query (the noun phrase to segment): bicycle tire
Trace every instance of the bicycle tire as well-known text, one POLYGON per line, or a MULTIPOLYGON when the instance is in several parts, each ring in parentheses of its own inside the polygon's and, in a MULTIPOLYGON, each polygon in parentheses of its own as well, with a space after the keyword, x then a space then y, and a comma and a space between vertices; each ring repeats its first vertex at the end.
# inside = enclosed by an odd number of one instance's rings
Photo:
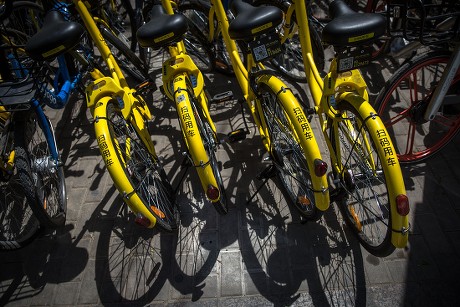
MULTIPOLYGON (((437 51, 422 54, 410 60, 396 71, 388 81, 376 99, 375 108, 392 136, 400 163, 418 163, 435 155, 451 141, 460 129, 460 104, 458 103, 443 106, 438 112, 434 120, 430 121, 424 120, 423 116, 432 95, 452 54, 448 52, 437 51), (418 83, 413 82, 415 76, 418 83)), ((460 70, 458 70, 447 93, 448 97, 458 96, 460 92, 460 70)))
POLYGON ((39 122, 37 115, 33 110, 18 112, 15 116, 15 154, 16 152, 15 164, 24 189, 25 194, 35 215, 42 225, 48 228, 54 228, 65 225, 67 205, 65 179, 62 162, 53 160, 51 153, 51 148, 56 146, 54 133, 50 122, 46 117, 46 123, 39 122), (47 137, 47 133, 42 128, 43 124, 49 127, 51 135, 47 137), (54 140, 54 144, 49 144, 48 139, 54 140))
POLYGON ((210 125, 206 119, 201 109, 197 108, 197 105, 193 99, 191 101, 192 108, 194 109, 194 113, 198 115, 195 119, 198 127, 205 150, 209 159, 209 163, 211 167, 213 175, 216 179, 217 187, 220 193, 219 201, 215 202, 212 202, 213 206, 220 215, 224 215, 228 213, 228 206, 226 194, 222 178, 220 172, 218 162, 216 157, 215 152, 219 143, 216 133, 212 129, 210 125))
POLYGON ((30 1, 13 1, 12 9, 8 17, 7 16, 8 21, 4 22, 5 27, 8 27, 20 31, 30 37, 36 33, 40 29, 42 25, 45 13, 44 9, 40 4, 30 1))
MULTIPOLYGON (((110 102, 104 104, 103 116, 104 120, 99 120, 97 124, 101 130, 107 132, 106 136, 99 133, 97 127, 96 134, 102 155, 107 159, 105 149, 100 142, 101 135, 103 135, 109 148, 114 148, 115 155, 110 155, 110 159, 117 159, 117 164, 123 168, 122 172, 126 177, 130 185, 130 190, 120 191, 122 193, 136 192, 148 212, 156 218, 156 224, 166 231, 171 231, 177 228, 178 209, 176 205, 172 188, 163 167, 157 157, 152 156, 149 151, 148 146, 141 138, 137 129, 134 123, 125 119, 120 109, 114 103, 110 102)), ((111 174, 113 180, 116 186, 118 179, 111 174)), ((109 160, 105 160, 107 166, 109 160)))
MULTIPOLYGON (((29 202, 25 195, 19 174, 15 168, 14 173, 6 177, 2 174, 0 182, 0 250, 5 251, 13 251, 24 247, 30 244, 40 233, 40 224, 38 220, 31 209, 29 202)), ((15 152, 16 159, 26 159, 21 156, 25 151, 15 152)))
POLYGON ((298 141, 299 134, 293 129, 291 124, 292 120, 289 116, 278 96, 278 91, 274 90, 265 84, 260 83, 258 88, 261 107, 272 145, 271 152, 272 158, 277 170, 277 175, 284 189, 288 195, 290 204, 295 207, 304 218, 308 220, 317 220, 322 217, 323 212, 316 207, 315 200, 314 189, 312 185, 311 172, 304 152, 298 141))
POLYGON ((201 43, 207 47, 206 51, 211 62, 211 66, 204 70, 201 71, 208 72, 212 70, 217 70, 222 73, 232 75, 233 73, 229 57, 225 48, 221 34, 216 38, 209 42, 209 22, 208 18, 211 7, 209 2, 197 0, 187 0, 185 1, 180 1, 178 7, 178 11, 188 19, 189 23, 189 28, 191 28, 193 33, 200 33, 196 35, 201 43), (194 26, 190 27, 191 23, 194 26))
MULTIPOLYGON (((282 53, 276 56, 270 60, 273 66, 284 76, 291 81, 302 83, 306 83, 307 81, 298 31, 293 34, 292 38, 288 39, 282 46, 282 53)), ((320 36, 310 20, 309 22, 309 27, 314 61, 317 68, 320 72, 324 69, 325 63, 325 57, 323 45, 322 45, 320 36)), ((286 14, 289 6, 293 4, 288 1, 282 0, 259 0, 254 2, 254 6, 267 5, 278 7, 286 14)), ((292 26, 298 29, 295 14, 292 17, 292 26)))
POLYGON ((105 40, 108 44, 110 49, 117 61, 121 69, 126 72, 129 76, 133 78, 135 82, 132 86, 136 86, 138 84, 151 79, 148 72, 148 66, 145 66, 144 64, 135 53, 116 36, 108 29, 104 26, 99 26, 101 33, 105 40))
POLYGON ((185 34, 183 40, 187 54, 190 56, 195 64, 199 69, 203 73, 211 72, 215 67, 215 63, 214 52, 211 45, 203 34, 196 25, 192 22, 186 17, 188 25, 188 30, 185 34))
POLYGON ((109 26, 112 31, 116 34, 117 38, 130 48, 131 51, 135 52, 137 45, 137 39, 135 34, 138 27, 136 18, 135 13, 130 0, 112 0, 106 1, 100 4, 104 14, 109 26))
POLYGON ((341 175, 334 169, 335 176, 340 179, 339 188, 343 195, 336 197, 335 200, 341 212, 346 224, 354 233, 363 247, 373 255, 383 257, 392 253, 395 249, 391 242, 391 235, 392 225, 391 216, 392 210, 389 199, 389 192, 388 181, 392 179, 380 163, 387 160, 382 150, 378 150, 382 145, 369 132, 368 119, 363 119, 354 106, 346 101, 340 101, 339 109, 342 113, 342 120, 338 122, 338 141, 332 127, 330 133, 331 143, 336 154, 340 153, 340 161, 336 161, 344 167, 341 175), (371 148, 370 152, 361 144, 366 144, 371 148), (374 161, 375 172, 370 165, 370 161, 374 161))

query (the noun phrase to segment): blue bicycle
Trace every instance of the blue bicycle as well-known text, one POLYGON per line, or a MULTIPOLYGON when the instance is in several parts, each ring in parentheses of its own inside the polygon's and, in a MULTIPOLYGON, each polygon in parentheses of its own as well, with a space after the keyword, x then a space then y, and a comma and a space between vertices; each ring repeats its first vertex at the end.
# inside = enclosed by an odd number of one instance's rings
MULTIPOLYGON (((0 61, 8 65, 2 65, 0 73, 0 187, 0 250, 12 250, 25 246, 44 229, 54 229, 65 224, 67 201, 63 164, 57 145, 53 126, 43 110, 46 106, 57 109, 62 108, 67 104, 71 95, 82 77, 82 72, 72 73, 72 63, 67 63, 70 58, 65 52, 79 43, 85 29, 78 23, 66 23, 67 36, 59 35, 41 38, 39 32, 31 37, 20 31, 8 27, 8 22, 5 18, 0 26, 1 38, 0 61), (43 48, 49 49, 50 44, 56 44, 55 52, 50 53, 42 53, 43 48)), ((39 15, 44 13, 38 10, 32 14, 29 7, 24 13, 45 28, 47 23, 39 15)), ((63 19, 62 14, 47 14, 46 18, 63 19)), ((11 7, 5 6, 2 12, 7 12, 11 7)), ((20 12, 20 8, 15 7, 16 12, 20 12)), ((6 13, 2 16, 10 16, 6 13)))

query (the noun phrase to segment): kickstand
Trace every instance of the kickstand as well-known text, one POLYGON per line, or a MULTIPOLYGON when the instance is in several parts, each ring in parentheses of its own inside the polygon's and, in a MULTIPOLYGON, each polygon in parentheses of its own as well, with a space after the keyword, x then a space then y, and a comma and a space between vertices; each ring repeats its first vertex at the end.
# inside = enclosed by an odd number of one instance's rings
POLYGON ((183 169, 184 170, 185 170, 182 174, 180 180, 177 185, 173 190, 174 190, 174 194, 176 195, 178 190, 182 183, 187 173, 189 167, 192 165, 190 160, 189 159, 188 155, 186 155, 185 154, 184 159, 181 164, 181 173, 183 169))
POLYGON ((259 192, 269 179, 274 177, 275 175, 276 177, 276 168, 274 164, 270 164, 259 174, 255 177, 260 180, 264 179, 263 180, 263 182, 249 198, 246 203, 247 206, 259 192))

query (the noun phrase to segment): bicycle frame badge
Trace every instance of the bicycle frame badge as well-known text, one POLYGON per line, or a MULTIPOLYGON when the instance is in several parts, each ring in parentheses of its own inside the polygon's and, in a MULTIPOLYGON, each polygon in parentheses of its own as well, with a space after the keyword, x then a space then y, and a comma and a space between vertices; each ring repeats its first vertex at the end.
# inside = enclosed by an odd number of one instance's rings
POLYGON ((104 77, 94 81, 86 87, 86 93, 87 105, 91 112, 94 116, 94 109, 101 105, 96 103, 102 98, 108 96, 118 100, 123 115, 126 120, 130 113, 133 104, 128 94, 115 82, 113 78, 108 77, 104 77), (129 103, 129 105, 126 104, 129 103))
POLYGON ((337 72, 339 73, 355 69, 369 65, 371 61, 372 57, 372 51, 371 47, 365 46, 361 46, 357 47, 347 47, 337 51, 337 72))
POLYGON ((198 68, 190 57, 186 54, 179 54, 167 60, 163 63, 162 70, 162 77, 164 86, 164 90, 167 97, 173 101, 174 101, 174 88, 173 84, 176 77, 181 73, 185 72, 190 78, 193 88, 194 96, 199 97, 203 89, 204 85, 204 80, 202 75, 198 68))
POLYGON ((281 44, 279 36, 275 31, 256 37, 254 41, 249 42, 249 46, 253 57, 256 62, 261 62, 273 57, 281 53, 282 49, 281 48, 281 44))

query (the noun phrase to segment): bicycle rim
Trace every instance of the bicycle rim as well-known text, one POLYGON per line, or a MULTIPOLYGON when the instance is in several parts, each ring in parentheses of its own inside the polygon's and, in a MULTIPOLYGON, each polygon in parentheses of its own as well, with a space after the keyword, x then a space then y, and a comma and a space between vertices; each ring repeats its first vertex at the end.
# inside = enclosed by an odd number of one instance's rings
POLYGON ((156 223, 162 228, 167 231, 171 231, 177 227, 177 215, 178 213, 173 194, 173 190, 162 166, 159 161, 150 154, 147 147, 140 138, 133 124, 125 120, 120 110, 110 103, 107 106, 107 122, 112 142, 115 146, 118 158, 125 167, 124 172, 129 179, 133 187, 134 191, 138 194, 144 205, 156 219, 156 223))
POLYGON ((29 1, 14 1, 11 13, 8 17, 8 20, 4 23, 6 27, 20 31, 30 37, 36 33, 41 28, 43 21, 45 13, 42 6, 36 3, 29 1))
POLYGON ((200 4, 188 1, 180 1, 177 8, 178 12, 187 18, 188 30, 183 39, 186 49, 188 55, 191 56, 194 62, 200 70, 202 72, 210 72, 214 69, 215 61, 215 51, 213 45, 208 41, 209 31, 208 20, 209 4, 201 3, 200 4))
POLYGON ((297 140, 296 133, 293 129, 286 111, 274 92, 266 86, 261 84, 259 90, 262 99, 261 103, 263 112, 269 133, 271 142, 271 155, 278 171, 277 174, 284 188, 288 195, 290 203, 295 206, 303 217, 314 220, 319 218, 323 212, 316 208, 310 172, 303 150, 297 140))
POLYGON ((44 123, 39 123, 37 116, 35 112, 16 113, 15 118, 22 117, 15 122, 15 136, 16 146, 15 151, 18 155, 15 161, 21 179, 24 187, 26 196, 29 200, 30 204, 34 206, 32 209, 41 223, 50 228, 61 226, 65 223, 67 206, 65 179, 62 162, 54 158, 51 153, 50 148, 55 147, 55 143, 52 144, 48 143, 46 132, 42 130, 41 126, 46 125, 50 128, 51 138, 54 142, 55 139, 51 124, 47 118, 44 123))
POLYGON ((460 128, 460 104, 458 99, 460 92, 460 71, 458 71, 448 91, 445 101, 455 101, 441 107, 432 121, 426 121, 423 117, 436 87, 443 73, 449 59, 450 54, 426 54, 420 58, 408 63, 397 72, 377 100, 378 112, 392 137, 399 159, 401 163, 416 163, 430 157, 441 150, 457 133, 460 128))
POLYGON ((354 232, 363 246, 371 253, 377 256, 384 256, 389 254, 395 249, 391 243, 391 210, 386 175, 382 166, 382 159, 377 150, 377 146, 374 142, 364 121, 352 107, 345 102, 341 102, 342 120, 337 123, 337 134, 338 140, 336 140, 333 131, 331 140, 336 154, 340 154, 340 161, 341 169, 334 171, 340 182, 337 188, 340 194, 336 197, 336 201, 342 213, 346 223, 354 232))
POLYGON ((37 219, 34 215, 25 196, 18 173, 16 172, 10 176, 2 176, 0 183, 0 250, 15 250, 23 247, 29 244, 39 234, 39 223, 37 219))
POLYGON ((113 54, 117 62, 122 70, 134 80, 133 84, 129 83, 133 86, 135 86, 144 81, 150 79, 148 72, 148 67, 137 57, 135 53, 130 50, 128 46, 127 46, 107 28, 100 26, 101 34, 102 34, 113 54))

